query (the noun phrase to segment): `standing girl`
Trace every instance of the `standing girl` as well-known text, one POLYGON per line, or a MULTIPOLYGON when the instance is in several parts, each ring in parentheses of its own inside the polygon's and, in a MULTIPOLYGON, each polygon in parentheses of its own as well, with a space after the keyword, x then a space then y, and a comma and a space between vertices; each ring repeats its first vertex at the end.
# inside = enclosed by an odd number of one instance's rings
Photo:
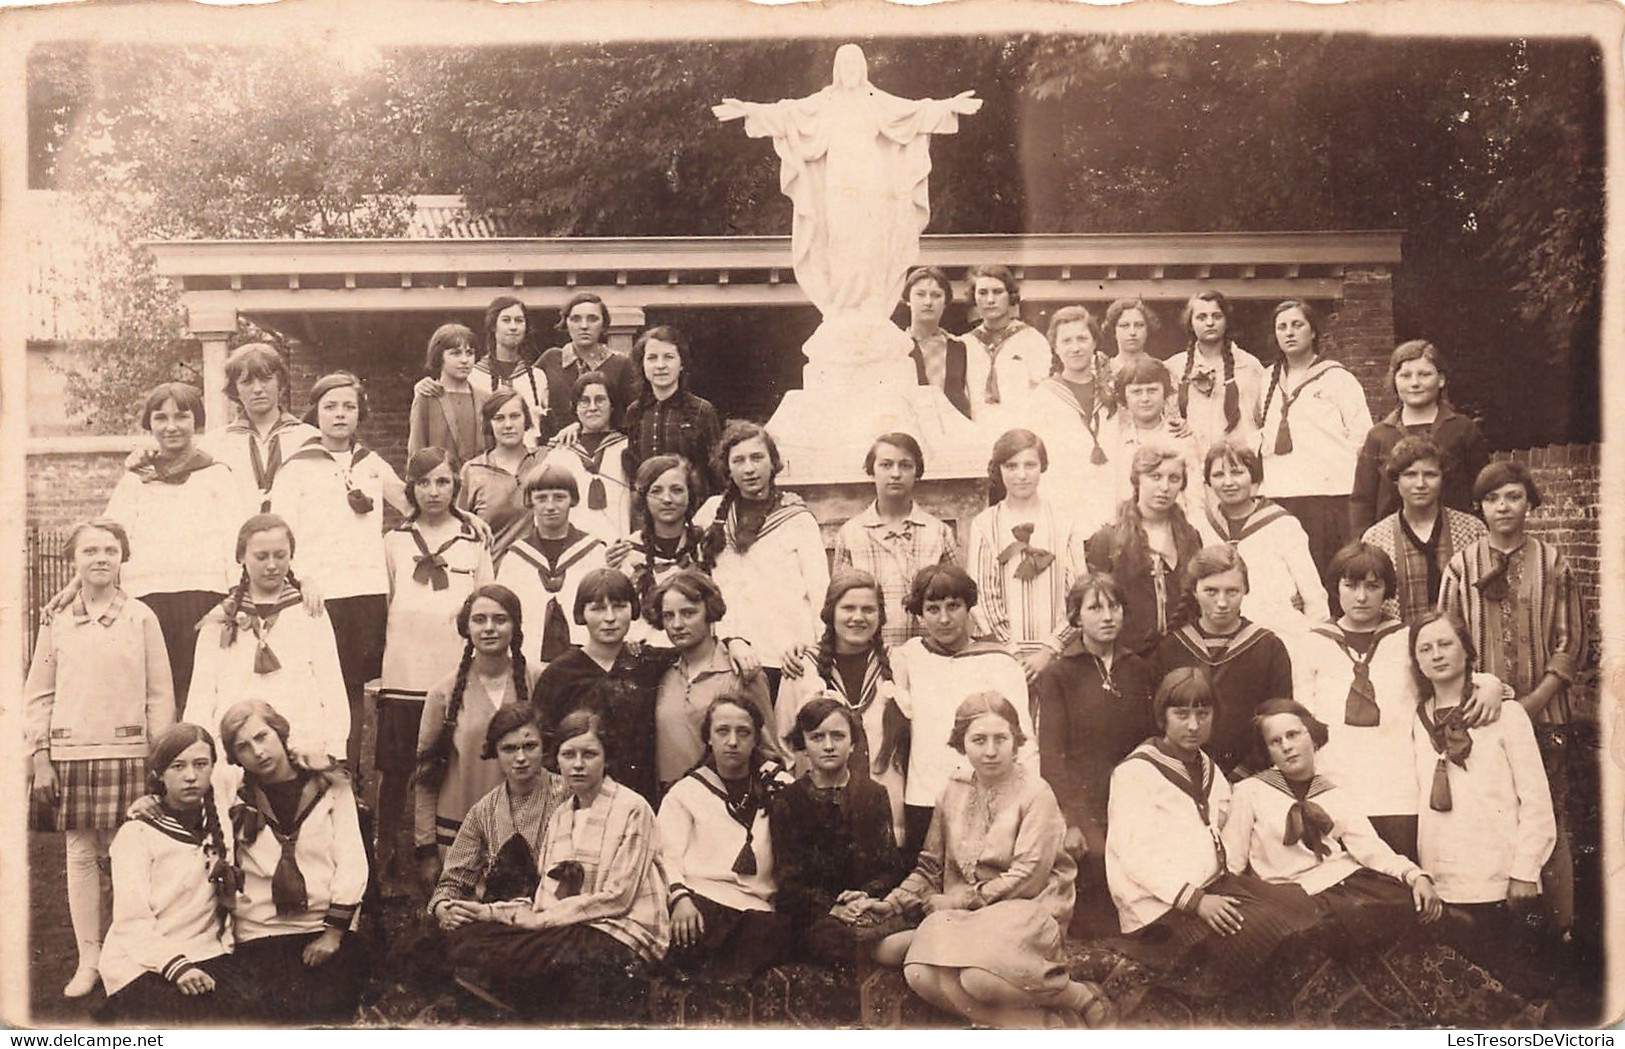
MULTIPOLYGON (((293 452, 319 433, 288 412, 284 407, 291 392, 289 370, 280 353, 268 343, 257 342, 240 345, 226 358, 225 369, 227 399, 238 406, 241 415, 199 441, 202 451, 228 466, 237 482, 240 502, 228 511, 235 518, 271 510, 271 490, 283 464, 293 452)), ((203 425, 201 411, 194 416, 197 428, 203 425)))
POLYGON ((614 351, 604 342, 610 322, 607 307, 600 296, 592 292, 576 292, 562 308, 557 330, 567 335, 567 344, 544 351, 536 366, 546 375, 550 403, 543 438, 549 438, 575 418, 573 387, 582 374, 594 371, 602 373, 615 393, 612 399, 617 411, 610 425, 618 427, 622 421, 618 412, 637 399, 641 380, 630 358, 614 351))
POLYGON ((1066 639, 1065 594, 1082 562, 1084 534, 1071 517, 1039 495, 1040 479, 1050 464, 1045 443, 1029 429, 1008 430, 995 442, 988 466, 991 505, 971 523, 966 562, 981 597, 974 617, 980 634, 1008 647, 1022 663, 1029 683, 1061 652, 1066 639))
POLYGON ((471 805, 501 783, 501 768, 481 757, 491 717, 506 703, 529 703, 539 671, 529 669, 522 653, 522 610, 517 596, 500 584, 483 584, 472 590, 457 613, 456 627, 466 646, 455 674, 432 687, 425 698, 417 739, 417 767, 414 776, 414 844, 421 884, 430 892, 439 878, 442 863, 471 805))
MULTIPOLYGON (((105 516, 122 524, 131 536, 126 563, 120 571, 120 587, 152 609, 162 632, 178 707, 183 705, 191 683, 197 622, 218 604, 235 573, 231 558, 230 533, 243 498, 231 470, 197 447, 195 440, 205 421, 202 393, 194 387, 177 382, 157 385, 146 397, 141 421, 156 441, 156 450, 138 459, 119 479, 108 502, 105 516)), ((57 602, 65 608, 70 594, 57 602)))
MULTIPOLYGON (((245 700, 263 700, 286 712, 293 754, 308 768, 323 769, 346 759, 350 720, 343 676, 332 628, 324 616, 309 613, 290 567, 295 551, 294 533, 280 516, 262 513, 248 519, 239 530, 235 549, 242 575, 232 592, 203 620, 196 641, 195 678, 183 719, 196 725, 218 724, 225 709, 245 700)), ((225 766, 217 766, 217 788, 227 794, 236 784, 225 766)))
POLYGON ((452 453, 454 469, 486 449, 481 426, 481 410, 487 396, 469 382, 477 354, 473 333, 462 324, 444 324, 435 330, 428 343, 425 365, 427 374, 438 379, 442 389, 439 397, 428 397, 415 390, 410 412, 407 448, 409 457, 428 447, 443 447, 452 453))
POLYGON ((1112 301, 1105 312, 1104 329, 1115 350, 1111 363, 1114 376, 1125 368, 1146 361, 1156 360, 1148 351, 1149 340, 1161 327, 1160 317, 1140 298, 1123 298, 1112 301))
POLYGON ((648 636, 650 622, 658 628, 658 608, 651 598, 655 589, 677 572, 697 567, 702 532, 692 524, 692 515, 698 507, 698 478, 692 462, 677 455, 655 455, 639 465, 633 488, 634 533, 609 544, 605 557, 607 565, 630 574, 646 619, 634 623, 632 638, 641 640, 648 636))
POLYGON ((322 377, 313 386, 306 421, 316 423, 321 433, 292 454, 273 488, 273 496, 294 533, 300 536, 299 576, 307 588, 314 579, 321 593, 336 642, 350 710, 350 737, 346 753, 351 770, 360 770, 364 683, 378 676, 385 630, 388 584, 382 532, 384 501, 403 513, 409 510, 403 482, 383 458, 358 441, 356 431, 369 415, 366 392, 357 376, 341 370, 322 377))
POLYGON ((1031 430, 1039 434, 1056 465, 1051 495, 1076 523, 1090 533, 1112 516, 1114 470, 1108 462, 1116 405, 1109 359, 1101 352, 1101 327, 1083 306, 1067 306, 1057 311, 1049 323, 1048 338, 1061 368, 1034 388, 1028 407, 1031 430))
POLYGON ((947 275, 934 265, 911 269, 905 280, 902 295, 911 317, 907 331, 913 343, 910 355, 915 365, 918 386, 933 385, 941 389, 950 403, 968 419, 972 412, 967 377, 967 348, 964 341, 949 334, 940 326, 946 307, 953 302, 953 289, 947 275))
POLYGON ((377 704, 377 731, 374 764, 379 773, 377 861, 381 872, 390 872, 405 798, 406 781, 416 767, 418 739, 427 692, 457 668, 463 647, 458 644, 457 616, 474 588, 493 581, 490 552, 463 512, 454 508, 459 485, 450 454, 443 448, 427 448, 411 456, 406 467, 407 499, 414 512, 402 525, 385 536, 385 559, 391 597, 377 704))
POLYGON ((97 984, 104 908, 99 870, 126 809, 143 793, 147 745, 174 722, 175 704, 169 665, 157 617, 146 605, 129 599, 119 586, 120 565, 128 558, 131 544, 122 526, 112 520, 100 519, 75 526, 67 541, 80 587, 70 606, 40 627, 23 695, 26 751, 32 755, 29 790, 35 807, 31 829, 65 832, 69 912, 78 948, 78 967, 63 993, 72 999, 88 995, 97 984))
POLYGON ((1087 568, 1112 575, 1122 595, 1125 616, 1119 642, 1126 651, 1147 655, 1171 625, 1183 586, 1183 572, 1203 541, 1177 504, 1188 483, 1184 461, 1177 449, 1155 445, 1136 449, 1130 464, 1130 497, 1119 505, 1116 521, 1097 531, 1086 543, 1087 568))
MULTIPOLYGON (((706 468, 721 433, 721 423, 712 403, 694 394, 690 388, 691 353, 687 336, 672 326, 660 325, 644 331, 634 343, 632 361, 646 381, 646 388, 626 410, 624 429, 629 439, 628 466, 641 472, 641 465, 652 457, 675 455, 706 468)), ((704 500, 717 479, 701 476, 692 498, 696 507, 704 500)))
POLYGON ((505 389, 492 394, 480 411, 488 450, 463 463, 458 507, 481 518, 490 525, 493 536, 500 537, 523 521, 528 515, 519 498, 521 478, 539 459, 539 453, 527 447, 525 443, 532 424, 531 410, 524 398, 514 391, 505 389))
POLYGON ((1372 425, 1363 387, 1355 376, 1339 362, 1323 358, 1320 342, 1324 325, 1317 311, 1304 302, 1289 300, 1278 304, 1274 312, 1274 334, 1280 355, 1271 369, 1259 419, 1262 441, 1261 453, 1269 467, 1268 495, 1298 519, 1307 535, 1314 563, 1323 573, 1348 536, 1347 502, 1361 445, 1372 425))
POLYGON ((1488 532, 1479 517, 1444 505, 1441 501, 1442 485, 1449 463, 1441 447, 1429 437, 1406 437, 1394 445, 1388 456, 1387 473, 1398 489, 1402 502, 1398 510, 1366 529, 1362 539, 1387 553, 1396 567, 1395 597, 1384 607, 1387 613, 1409 624, 1437 606, 1441 592, 1445 570, 1456 552, 1470 548, 1488 532))
POLYGON ((1177 412, 1186 419, 1202 453, 1219 441, 1229 440, 1248 446, 1257 444, 1257 418, 1266 371, 1258 359, 1237 345, 1231 336, 1231 310, 1224 294, 1208 290, 1192 297, 1185 306, 1180 323, 1188 343, 1187 349, 1166 363, 1176 382, 1177 412))
POLYGON ((1402 500, 1385 468, 1392 449, 1405 437, 1427 437, 1436 443, 1444 453, 1448 467, 1442 489, 1442 504, 1462 512, 1476 512, 1471 495, 1472 483, 1488 459, 1487 445, 1475 419, 1455 412, 1445 395, 1445 365, 1442 353, 1430 342, 1418 339, 1401 343, 1392 354, 1389 374, 1401 405, 1372 426, 1359 453, 1350 500, 1350 524, 1355 535, 1398 510, 1402 500))
POLYGON ((626 458, 628 444, 626 435, 611 429, 611 420, 617 406, 613 403, 610 384, 601 372, 586 372, 577 378, 573 388, 575 417, 581 425, 572 440, 555 439, 542 462, 570 472, 579 488, 586 490, 585 507, 576 515, 579 528, 607 543, 625 536, 630 528, 631 486, 629 481, 626 458))
POLYGON ((812 643, 819 633, 818 609, 829 582, 828 562, 817 520, 798 496, 779 489, 773 481, 784 465, 769 432, 754 423, 736 420, 729 423, 718 445, 714 466, 727 480, 725 491, 702 506, 694 523, 703 530, 702 561, 728 598, 728 614, 721 626, 722 634, 741 637, 752 644, 767 672, 771 692, 776 698, 785 653, 800 645, 812 643))

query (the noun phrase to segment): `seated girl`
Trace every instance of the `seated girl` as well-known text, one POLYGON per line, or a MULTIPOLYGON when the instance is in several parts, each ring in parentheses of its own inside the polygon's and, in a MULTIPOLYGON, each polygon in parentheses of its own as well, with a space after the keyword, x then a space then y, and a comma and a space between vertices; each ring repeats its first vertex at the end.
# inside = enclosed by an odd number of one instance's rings
POLYGON ((1228 870, 1220 835, 1231 805, 1231 788, 1214 761, 1203 750, 1212 732, 1216 702, 1212 683, 1202 667, 1180 667, 1163 676, 1154 696, 1153 715, 1159 734, 1139 746, 1116 768, 1111 781, 1106 850, 1107 877, 1126 939, 1122 950, 1187 993, 1205 998, 1242 986, 1288 936, 1312 927, 1319 918, 1314 902, 1295 884, 1276 885, 1228 870))
POLYGON ((863 731, 856 712, 841 698, 823 694, 798 709, 787 741, 809 764, 809 772, 775 796, 768 812, 779 883, 774 907, 790 919, 804 956, 825 964, 854 966, 861 943, 874 939, 880 924, 857 905, 861 901, 885 896, 905 874, 894 838, 891 804, 886 786, 848 766, 863 731))
POLYGON ((559 724, 557 762, 569 793, 548 821, 536 863, 541 879, 531 899, 483 905, 482 920, 457 939, 452 958, 459 968, 459 981, 487 987, 518 1007, 525 1018, 625 1024, 638 1022, 645 1015, 643 969, 664 956, 670 941, 666 879, 657 858, 659 846, 654 813, 642 796, 616 783, 606 772, 615 760, 615 742, 604 719, 592 710, 576 710, 559 724))
POLYGON ((364 949, 351 934, 368 880, 368 865, 349 777, 339 768, 316 772, 295 763, 288 744, 291 733, 289 721, 263 700, 247 700, 228 708, 221 719, 221 744, 231 764, 242 766, 242 782, 230 810, 242 880, 235 908, 236 960, 257 988, 239 1019, 248 1022, 284 1022, 292 1015, 307 1023, 339 1023, 352 1019, 366 974, 364 949))
POLYGON ((670 787, 661 804, 658 820, 662 864, 669 879, 673 949, 670 961, 680 976, 702 976, 720 983, 745 982, 780 959, 789 931, 789 918, 774 911, 773 901, 777 888, 775 860, 767 813, 772 796, 793 781, 781 762, 761 747, 767 730, 761 709, 748 698, 727 694, 711 702, 700 727, 707 747, 701 762, 670 787))
POLYGON ((1361 948, 1399 937, 1419 920, 1426 924, 1438 920, 1443 910, 1430 876, 1413 862, 1396 853, 1375 833, 1356 794, 1317 774, 1315 757, 1328 738, 1327 728, 1302 705, 1289 699, 1272 699, 1260 704, 1253 719, 1257 742, 1272 766, 1234 786, 1230 810, 1222 835, 1228 869, 1236 875, 1248 870, 1266 882, 1297 885, 1310 895, 1325 918, 1326 942, 1335 948, 1361 948))
POLYGON ((113 919, 100 955, 99 972, 109 998, 107 1019, 122 1024, 172 1026, 231 1022, 241 1005, 241 971, 230 964, 231 935, 227 924, 235 883, 210 782, 217 755, 213 738, 199 726, 183 723, 172 726, 155 739, 147 760, 148 782, 161 799, 155 812, 125 822, 112 843, 113 919))
POLYGON ((1027 738, 1011 701, 995 692, 981 692, 965 698, 956 708, 950 744, 967 758, 971 770, 956 769, 943 790, 915 870, 882 900, 857 900, 863 912, 883 917, 924 912, 919 928, 892 934, 877 947, 877 962, 902 966, 910 988, 933 1005, 983 1026, 1044 1027, 1053 1010, 1063 1022, 1081 1019, 1095 1027, 1109 1021, 1112 1009, 1096 985, 1070 981, 1064 960, 1063 931, 1071 917, 1077 866, 1061 845, 1066 823, 1049 785, 1015 761, 1027 738))

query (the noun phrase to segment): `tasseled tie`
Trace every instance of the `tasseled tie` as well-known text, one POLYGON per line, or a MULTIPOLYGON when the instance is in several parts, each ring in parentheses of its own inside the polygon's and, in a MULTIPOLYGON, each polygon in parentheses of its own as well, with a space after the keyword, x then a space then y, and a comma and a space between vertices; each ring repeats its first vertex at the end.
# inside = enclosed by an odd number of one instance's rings
POLYGON ((1283 845, 1292 846, 1300 842, 1319 858, 1323 859, 1330 855, 1331 849, 1324 840, 1332 832, 1334 825, 1331 818, 1322 807, 1305 797, 1294 802, 1287 814, 1283 845))
POLYGON ((1426 718, 1425 705, 1419 705, 1419 717, 1438 756, 1430 791, 1429 804, 1432 811, 1449 812, 1454 807, 1448 775, 1448 764, 1453 762, 1464 770, 1472 749, 1472 740, 1463 719, 1460 707, 1452 707, 1438 714, 1436 722, 1426 718))
POLYGON ((1013 573, 1015 578, 1025 582, 1031 581, 1048 568, 1055 560, 1054 554, 1042 548, 1031 546, 1030 541, 1034 531, 1033 523, 1024 523, 1013 527, 1012 532, 1014 539, 998 556, 997 561, 1003 566, 1018 555, 1022 560, 1013 573))
POLYGON ((253 666, 254 673, 260 675, 273 673, 281 669, 281 664, 265 639, 256 631, 256 647, 253 666))
POLYGON ((597 475, 597 470, 592 470, 593 476, 588 488, 587 505, 588 510, 603 510, 607 508, 607 494, 603 479, 597 475))
POLYGON ((273 827, 272 830, 281 846, 281 855, 272 878, 272 894, 278 916, 298 915, 308 909, 308 893, 305 880, 296 858, 297 838, 283 835, 273 827))
POLYGON ((1502 602, 1510 595, 1508 575, 1511 560, 1507 554, 1491 548, 1492 568, 1473 584, 1478 588, 1485 601, 1502 602))
POLYGON ((753 877, 759 872, 753 849, 753 829, 747 826, 745 841, 731 868, 734 873, 746 877, 753 877))
POLYGON ((445 591, 449 586, 448 564, 442 553, 424 553, 415 556, 414 581, 421 585, 426 584, 430 585, 434 591, 445 591))
POLYGON ((570 648, 570 633, 569 626, 559 602, 556 597, 550 597, 545 612, 540 657, 543 662, 550 662, 564 655, 570 648))
POLYGON ((1293 451, 1293 443, 1288 415, 1291 402, 1283 398, 1283 411, 1277 434, 1274 450, 1274 455, 1281 456, 1289 454, 1293 451))
POLYGON ((1370 675, 1369 663, 1357 660, 1353 665, 1353 677, 1347 695, 1345 706, 1345 724, 1360 727, 1374 727, 1381 723, 1381 712, 1376 700, 1375 690, 1370 675))

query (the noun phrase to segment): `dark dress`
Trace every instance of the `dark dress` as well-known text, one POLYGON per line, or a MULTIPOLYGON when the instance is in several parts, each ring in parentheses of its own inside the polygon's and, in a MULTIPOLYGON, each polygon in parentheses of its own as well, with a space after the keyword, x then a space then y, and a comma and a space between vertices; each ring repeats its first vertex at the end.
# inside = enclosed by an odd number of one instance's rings
MULTIPOLYGON (((549 752, 555 748, 557 725, 569 712, 590 707, 603 715, 617 745, 613 774, 616 781, 640 794, 653 805, 658 801, 658 788, 655 771, 655 700, 660 679, 675 657, 674 650, 644 647, 638 656, 623 648, 610 671, 606 671, 580 648, 573 648, 549 664, 537 680, 535 703, 540 710, 543 729, 550 735, 549 752)), ((557 772, 555 755, 548 754, 547 765, 557 772)))
POLYGON ((1442 505, 1476 515, 1478 511, 1471 498, 1471 490, 1478 473, 1489 461, 1487 445, 1476 421, 1441 403, 1435 422, 1420 426, 1402 426, 1398 408, 1373 425, 1367 436, 1358 458, 1349 504, 1351 535, 1358 536, 1375 523, 1401 509, 1396 487, 1385 473, 1385 460, 1395 445, 1406 436, 1428 436, 1439 444, 1449 461, 1445 469, 1440 497, 1442 505))
POLYGON ((871 779, 853 775, 844 787, 822 789, 814 786, 810 772, 775 796, 768 811, 778 889, 774 909, 790 919, 804 955, 825 964, 854 964, 859 946, 851 926, 829 914, 841 893, 853 889, 881 899, 901 881, 906 872, 895 842, 888 791, 871 779))
MULTIPOLYGON (((1160 639, 1157 594, 1148 551, 1137 559, 1125 555, 1123 531, 1115 521, 1100 528, 1085 544, 1087 568, 1112 575, 1123 595, 1124 621, 1117 643, 1121 650, 1148 656, 1160 639)), ((1178 563, 1165 576, 1163 623, 1174 623, 1183 585, 1184 571, 1190 560, 1203 545, 1200 535, 1182 516, 1175 516, 1172 524, 1178 563)))
POLYGON ((1207 751, 1232 782, 1238 778, 1237 768, 1245 769, 1241 776, 1269 766, 1263 755, 1256 755, 1251 719, 1256 705, 1268 699, 1293 697, 1291 661, 1284 643, 1275 634, 1244 619, 1239 630, 1228 637, 1206 636, 1192 623, 1169 633, 1157 647, 1155 660, 1157 680, 1172 670, 1188 666, 1202 666, 1212 678, 1216 704, 1212 734, 1207 751))
POLYGON ((681 388, 664 401, 658 401, 648 389, 627 409, 623 429, 629 439, 626 455, 627 476, 634 477, 639 466, 648 459, 658 455, 673 454, 683 456, 692 464, 699 482, 699 491, 690 493, 690 507, 699 507, 712 492, 721 490, 722 480, 711 471, 710 457, 720 438, 721 428, 719 416, 711 402, 690 392, 685 388, 681 388))
POLYGON ((614 407, 611 424, 616 430, 621 427, 627 409, 640 393, 642 382, 630 357, 612 350, 604 361, 595 369, 585 368, 583 362, 572 353, 569 365, 564 362, 564 347, 557 347, 544 351, 536 365, 546 376, 548 387, 549 417, 541 421, 542 437, 549 440, 566 425, 577 421, 572 397, 575 380, 586 371, 596 370, 604 374, 610 385, 610 394, 614 407))

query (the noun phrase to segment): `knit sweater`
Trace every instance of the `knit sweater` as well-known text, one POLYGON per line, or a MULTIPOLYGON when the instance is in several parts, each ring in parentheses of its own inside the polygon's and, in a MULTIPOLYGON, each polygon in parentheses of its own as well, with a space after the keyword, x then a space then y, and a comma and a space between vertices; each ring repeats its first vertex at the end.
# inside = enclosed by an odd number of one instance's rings
POLYGON ((130 471, 119 476, 103 515, 124 525, 130 541, 131 556, 120 569, 120 584, 132 597, 189 591, 224 593, 236 579, 238 571, 234 555, 234 540, 238 529, 248 515, 241 479, 235 477, 229 467, 219 463, 191 472, 178 484, 144 480, 130 471))
POLYGON ((25 754, 47 749, 52 761, 118 758, 144 760, 150 743, 174 722, 173 686, 167 653, 155 614, 146 605, 115 589, 111 604, 95 619, 91 619, 82 596, 40 628, 23 692, 25 754))

